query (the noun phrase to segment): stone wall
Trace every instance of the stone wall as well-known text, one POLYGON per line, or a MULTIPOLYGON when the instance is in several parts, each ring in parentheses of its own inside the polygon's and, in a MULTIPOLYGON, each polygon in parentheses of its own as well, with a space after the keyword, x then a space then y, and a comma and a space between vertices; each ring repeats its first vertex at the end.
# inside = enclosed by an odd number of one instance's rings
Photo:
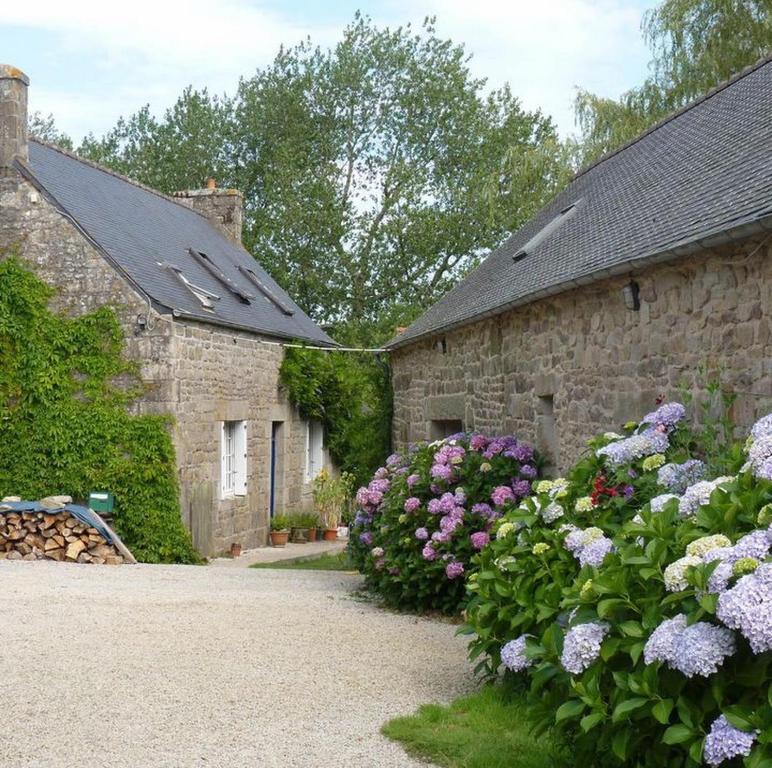
POLYGON ((174 328, 172 356, 174 360, 173 383, 177 405, 175 435, 182 492, 183 517, 193 530, 196 540, 196 505, 202 500, 210 500, 216 512, 211 533, 211 552, 221 552, 234 542, 250 547, 267 544, 271 454, 272 422, 282 422, 280 443, 277 447, 277 482, 276 511, 298 511, 311 505, 311 485, 305 481, 306 423, 289 403, 280 388, 278 377, 283 351, 280 347, 263 343, 254 335, 198 324, 176 322, 174 328), (247 494, 220 500, 220 431, 222 421, 247 421, 247 494))
POLYGON ((750 425, 757 417, 772 410, 772 247, 769 242, 752 241, 655 266, 633 276, 640 287, 640 311, 626 309, 621 291, 631 278, 611 278, 531 304, 394 351, 392 355, 394 394, 394 437, 396 447, 431 437, 433 424, 460 419, 465 429, 494 433, 512 432, 552 452, 555 466, 564 470, 581 453, 586 439, 596 432, 611 429, 652 409, 656 396, 678 397, 680 385, 685 382, 696 393, 706 378, 699 373, 700 366, 721 367, 723 379, 738 395, 732 414, 740 425, 750 425))
POLYGON ((148 385, 147 393, 137 405, 137 412, 168 412, 175 416, 174 436, 181 489, 181 515, 192 531, 195 543, 206 556, 223 551, 234 541, 246 547, 267 544, 271 421, 283 422, 276 509, 291 511, 311 504, 310 487, 305 481, 306 425, 279 390, 278 374, 282 353, 281 348, 260 343, 258 335, 228 332, 213 326, 179 321, 153 310, 68 219, 61 214, 42 192, 18 177, 0 178, 0 259, 14 252, 31 265, 39 277, 57 289, 51 308, 78 316, 104 305, 114 307, 124 332, 127 356, 139 362, 142 378, 148 385), (248 495, 220 501, 219 492, 221 420, 248 420, 248 495))

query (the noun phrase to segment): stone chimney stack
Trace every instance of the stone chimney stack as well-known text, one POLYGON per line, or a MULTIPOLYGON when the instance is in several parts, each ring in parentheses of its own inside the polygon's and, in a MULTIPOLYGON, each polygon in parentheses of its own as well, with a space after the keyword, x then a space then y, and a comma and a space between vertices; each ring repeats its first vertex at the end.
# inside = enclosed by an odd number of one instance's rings
POLYGON ((27 124, 27 95, 29 79, 22 71, 9 65, 0 64, 0 176, 15 176, 14 160, 19 160, 26 163, 28 159, 27 124))
POLYGON ((177 192, 173 195, 182 203, 194 209, 206 217, 237 245, 242 245, 243 196, 238 190, 220 188, 216 186, 215 180, 210 178, 204 189, 190 190, 177 192))

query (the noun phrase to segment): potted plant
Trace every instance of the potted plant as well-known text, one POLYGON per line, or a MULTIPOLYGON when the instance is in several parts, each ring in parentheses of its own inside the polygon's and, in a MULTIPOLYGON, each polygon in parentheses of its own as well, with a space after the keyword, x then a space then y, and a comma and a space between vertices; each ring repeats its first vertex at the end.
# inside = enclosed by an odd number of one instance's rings
POLYGON ((289 516, 291 529, 290 540, 294 543, 308 543, 308 530, 305 517, 303 514, 296 513, 289 516))
POLYGON ((271 519, 270 524, 271 532, 270 530, 271 545, 277 547, 284 547, 287 543, 289 536, 289 530, 290 522, 287 516, 283 515, 276 515, 271 519))
POLYGON ((338 536, 338 528, 341 518, 352 488, 352 477, 347 473, 342 473, 340 477, 334 478, 326 469, 322 469, 314 480, 313 495, 315 507, 324 527, 323 537, 325 541, 336 541, 338 536))
POLYGON ((304 520, 307 527, 308 537, 308 542, 314 542, 317 540, 317 536, 319 524, 319 516, 315 513, 311 512, 304 515, 304 520))

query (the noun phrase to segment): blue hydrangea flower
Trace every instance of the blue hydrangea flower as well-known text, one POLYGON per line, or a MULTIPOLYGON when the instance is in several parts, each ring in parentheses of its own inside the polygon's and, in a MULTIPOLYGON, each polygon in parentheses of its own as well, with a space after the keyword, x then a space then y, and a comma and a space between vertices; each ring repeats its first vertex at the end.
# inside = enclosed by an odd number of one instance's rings
POLYGON ((735 586, 719 596, 717 607, 717 616, 726 626, 739 630, 748 641, 754 653, 759 654, 772 649, 772 563, 763 563, 752 573, 740 578, 735 586))
POLYGON ((757 421, 751 429, 750 434, 751 439, 755 441, 763 437, 772 436, 772 414, 768 414, 757 421))
POLYGON ((711 729, 706 738, 704 746, 704 758, 709 765, 716 766, 724 761, 739 756, 748 756, 752 749, 757 733, 749 733, 736 728, 727 721, 726 717, 722 714, 711 724, 711 729))
POLYGON ((666 464, 658 470, 657 479, 658 484, 668 489, 671 493, 682 494, 687 488, 703 478, 706 470, 704 463, 696 459, 692 459, 680 464, 674 463, 666 464))
POLYGON ((696 675, 706 677, 716 672, 726 658, 734 654, 736 647, 733 633, 728 629, 705 622, 698 622, 688 627, 685 615, 679 614, 672 619, 663 621, 654 631, 644 647, 644 662, 648 664, 659 661, 689 677, 696 675))
POLYGON ((685 417, 685 407, 681 404, 677 402, 671 402, 662 405, 654 411, 647 414, 642 418, 642 423, 656 425, 661 424, 667 427, 672 428, 685 417))
POLYGON ((600 567, 607 554, 614 550, 613 542, 608 538, 604 536, 596 539, 580 549, 577 554, 579 562, 581 566, 590 565, 594 567, 600 567))
POLYGON ((571 674, 580 674, 594 662, 599 655, 602 642, 609 630, 608 624, 601 622, 591 622, 578 625, 570 629, 565 636, 563 650, 561 656, 561 665, 571 674))
POLYGON ((599 457, 605 458, 610 467, 615 468, 644 457, 654 454, 663 453, 667 450, 669 443, 667 434, 656 429, 650 429, 643 432, 609 444, 598 449, 595 454, 599 457))
POLYGON ((503 665, 508 669, 515 672, 522 671, 533 664, 533 660, 525 657, 526 635, 521 636, 509 642, 502 647, 501 652, 501 660, 503 665))
POLYGON ((731 482, 735 478, 726 476, 723 476, 710 481, 700 481, 688 487, 683 494, 679 502, 679 514, 682 518, 686 518, 694 516, 700 507, 708 504, 713 491, 725 483, 731 482))

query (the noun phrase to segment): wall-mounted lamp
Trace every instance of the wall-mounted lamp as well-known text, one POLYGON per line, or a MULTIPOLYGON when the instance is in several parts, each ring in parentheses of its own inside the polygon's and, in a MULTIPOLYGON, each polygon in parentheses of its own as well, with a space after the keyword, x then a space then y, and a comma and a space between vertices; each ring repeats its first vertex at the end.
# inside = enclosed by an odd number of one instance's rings
POLYGON ((628 310, 638 311, 640 308, 640 292, 639 285, 634 281, 632 281, 623 287, 622 291, 625 305, 628 310))

